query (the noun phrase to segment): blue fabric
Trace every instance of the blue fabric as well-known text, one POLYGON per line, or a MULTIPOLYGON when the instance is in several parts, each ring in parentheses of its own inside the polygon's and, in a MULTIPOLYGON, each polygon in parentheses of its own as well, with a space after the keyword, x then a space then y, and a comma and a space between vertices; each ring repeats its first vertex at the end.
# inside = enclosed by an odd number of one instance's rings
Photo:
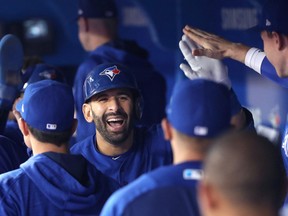
POLYGON ((148 129, 144 127, 135 128, 134 141, 132 148, 125 153, 116 157, 112 157, 101 154, 97 149, 95 143, 95 134, 82 141, 72 146, 71 151, 72 153, 81 154, 101 172, 106 175, 117 181, 121 187, 134 180, 142 174, 164 165, 172 164, 172 152, 170 143, 164 140, 163 136, 163 132, 159 124, 148 129))
POLYGON ((116 216, 135 215, 140 216, 145 215, 154 216, 163 216, 167 215, 171 216, 186 215, 193 216, 200 215, 197 200, 197 191, 196 187, 199 179, 194 177, 196 173, 196 177, 201 176, 202 170, 202 164, 198 161, 192 161, 172 166, 174 165, 159 168, 149 173, 143 175, 136 180, 125 187, 115 192, 108 200, 104 206, 100 215, 103 216, 116 216))
POLYGON ((274 67, 267 58, 268 57, 265 57, 262 62, 261 65, 261 74, 266 77, 275 82, 279 85, 285 88, 288 88, 288 78, 281 78, 278 76, 276 71, 274 67))
POLYGON ((227 87, 223 85, 207 79, 194 79, 192 80, 183 80, 176 85, 172 94, 170 102, 166 110, 168 120, 176 130, 191 137, 201 137, 212 138, 229 129, 230 129, 231 110, 230 101, 230 93, 227 87))
MULTIPOLYGON (((109 181, 100 174, 94 167, 87 163, 86 167, 82 167, 87 173, 87 177, 88 179, 86 184, 82 184, 58 164, 43 154, 39 154, 30 158, 29 160, 21 165, 19 169, 0 175, 0 215, 98 215, 105 201, 110 194, 109 187, 109 181)), ((80 157, 75 155, 67 155, 68 158, 80 157)), ((73 164, 67 160, 68 166, 73 166, 73 164)), ((83 172, 81 169, 79 172, 83 172)))
POLYGON ((19 165, 24 162, 28 159, 28 155, 26 154, 26 150, 25 146, 21 145, 20 145, 7 137, 0 135, 0 174, 3 173, 19 168, 19 165))
POLYGON ((144 101, 143 114, 140 122, 141 124, 150 125, 154 123, 160 123, 161 119, 165 116, 166 96, 166 82, 163 76, 154 69, 147 59, 147 55, 146 51, 140 48, 132 42, 130 42, 119 40, 120 41, 115 41, 102 45, 92 52, 91 52, 89 56, 79 67, 76 73, 74 81, 74 97, 76 105, 76 111, 78 122, 76 140, 78 142, 95 133, 95 127, 94 123, 87 123, 82 112, 82 104, 84 103, 83 88, 84 81, 88 73, 96 66, 103 63, 112 62, 119 63, 130 67, 133 72, 136 79, 144 101))
POLYGON ((6 126, 3 135, 11 139, 16 142, 16 143, 25 147, 26 148, 24 141, 23 136, 20 130, 17 122, 15 121, 17 120, 8 120, 6 124, 6 126))
POLYGON ((288 124, 286 124, 284 135, 283 137, 284 137, 282 141, 282 146, 281 151, 285 167, 287 173, 288 169, 288 124))

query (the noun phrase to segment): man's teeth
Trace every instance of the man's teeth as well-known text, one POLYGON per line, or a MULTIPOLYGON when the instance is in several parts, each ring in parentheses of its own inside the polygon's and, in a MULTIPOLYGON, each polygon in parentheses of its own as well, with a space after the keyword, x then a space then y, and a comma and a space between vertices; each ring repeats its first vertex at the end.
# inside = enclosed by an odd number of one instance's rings
POLYGON ((124 120, 121 118, 115 118, 107 120, 107 123, 110 124, 123 124, 124 120))

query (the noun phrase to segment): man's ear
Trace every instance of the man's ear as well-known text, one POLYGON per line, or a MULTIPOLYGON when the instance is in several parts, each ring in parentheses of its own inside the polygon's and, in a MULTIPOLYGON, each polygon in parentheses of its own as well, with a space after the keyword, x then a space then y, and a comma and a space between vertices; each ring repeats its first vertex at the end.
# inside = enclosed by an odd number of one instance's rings
POLYGON ((23 136, 27 136, 29 133, 28 125, 27 124, 23 118, 18 118, 17 121, 19 128, 22 133, 23 136))
POLYGON ((272 32, 272 35, 275 43, 276 43, 278 50, 280 50, 280 51, 284 49, 287 45, 288 42, 286 37, 285 37, 281 34, 280 34, 277 32, 272 32))
POLYGON ((21 116, 20 112, 19 112, 15 109, 14 108, 13 113, 17 121, 18 126, 23 136, 25 136, 29 134, 28 126, 24 119, 21 116))
POLYGON ((219 207, 219 201, 220 203, 219 197, 214 187, 203 180, 200 180, 198 184, 197 191, 198 195, 198 199, 201 211, 203 215, 209 215, 209 214, 205 212, 215 212, 219 207))
POLYGON ((93 118, 91 106, 90 104, 84 103, 82 106, 82 110, 85 120, 90 123, 93 122, 93 118))
POLYGON ((166 119, 168 118, 163 118, 161 124, 164 135, 165 140, 166 140, 170 141, 172 138, 172 129, 170 124, 168 120, 166 119))

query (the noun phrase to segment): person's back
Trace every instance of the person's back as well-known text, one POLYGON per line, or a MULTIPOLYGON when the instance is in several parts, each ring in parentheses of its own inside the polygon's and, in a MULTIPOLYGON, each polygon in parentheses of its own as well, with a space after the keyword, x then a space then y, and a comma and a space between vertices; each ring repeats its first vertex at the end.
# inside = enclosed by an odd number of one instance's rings
POLYGON ((283 204, 286 193, 287 183, 285 170, 279 149, 265 137, 252 133, 245 132, 241 132, 226 134, 218 139, 210 148, 204 161, 203 169, 205 174, 199 185, 199 199, 202 212, 204 216, 238 216, 242 215, 257 216, 275 216, 279 215, 279 210, 283 204))
POLYGON ((91 165, 82 157, 77 155, 69 155, 49 152, 33 156, 26 162, 21 165, 19 169, 8 172, 0 175, 0 211, 1 215, 66 215, 98 215, 101 209, 111 192, 109 189, 109 179, 106 178, 91 165))
POLYGON ((69 140, 76 128, 77 122, 74 118, 74 101, 71 87, 65 84, 52 80, 42 80, 29 85, 25 91, 23 99, 18 102, 14 111, 19 127, 23 135, 25 143, 33 151, 33 155, 25 163, 21 164, 19 169, 0 175, 0 215, 61 215, 65 214, 80 215, 98 215, 105 201, 113 190, 115 185, 113 181, 105 177, 80 155, 75 155, 69 154, 69 140))
POLYGON ((77 131, 77 142, 94 133, 95 129, 94 125, 89 125, 85 120, 82 113, 82 105, 84 101, 83 94, 83 87, 84 81, 88 73, 98 65, 102 63, 114 62, 122 64, 132 68, 143 97, 144 105, 143 117, 140 121, 141 124, 150 125, 154 123, 159 123, 164 116, 165 112, 166 98, 166 82, 163 76, 155 70, 148 60, 148 56, 147 51, 137 45, 137 43, 133 41, 121 40, 117 35, 117 15, 115 3, 112 1, 99 0, 95 1, 85 0, 81 0, 79 6, 79 16, 78 20, 79 30, 79 38, 82 45, 85 50, 90 52, 88 57, 79 67, 74 80, 74 93, 76 108, 77 118, 79 122, 79 127, 77 131))
POLYGON ((144 215, 200 215, 197 200, 197 183, 202 177, 202 160, 213 138, 230 128, 230 101, 228 88, 222 84, 218 84, 212 81, 200 79, 188 80, 179 83, 175 88, 172 94, 171 101, 167 108, 167 119, 162 120, 162 127, 164 132, 165 138, 171 142, 173 153, 173 165, 164 166, 147 173, 143 175, 125 187, 117 191, 109 198, 102 211, 101 215, 105 216, 110 215, 135 215, 139 216, 144 215))

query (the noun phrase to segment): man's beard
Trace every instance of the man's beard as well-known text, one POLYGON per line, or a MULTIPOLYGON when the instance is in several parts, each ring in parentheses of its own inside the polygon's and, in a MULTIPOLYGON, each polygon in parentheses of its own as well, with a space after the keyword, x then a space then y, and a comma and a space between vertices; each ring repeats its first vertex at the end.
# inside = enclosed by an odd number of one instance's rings
POLYGON ((106 141, 113 145, 120 145, 125 141, 127 140, 130 135, 134 125, 134 121, 133 118, 128 119, 128 115, 123 111, 119 110, 117 112, 113 113, 103 114, 102 118, 98 116, 92 111, 93 118, 94 124, 95 122, 96 129, 106 141), (125 121, 126 122, 123 129, 122 130, 117 132, 109 131, 107 128, 107 118, 111 116, 121 116, 125 121))

